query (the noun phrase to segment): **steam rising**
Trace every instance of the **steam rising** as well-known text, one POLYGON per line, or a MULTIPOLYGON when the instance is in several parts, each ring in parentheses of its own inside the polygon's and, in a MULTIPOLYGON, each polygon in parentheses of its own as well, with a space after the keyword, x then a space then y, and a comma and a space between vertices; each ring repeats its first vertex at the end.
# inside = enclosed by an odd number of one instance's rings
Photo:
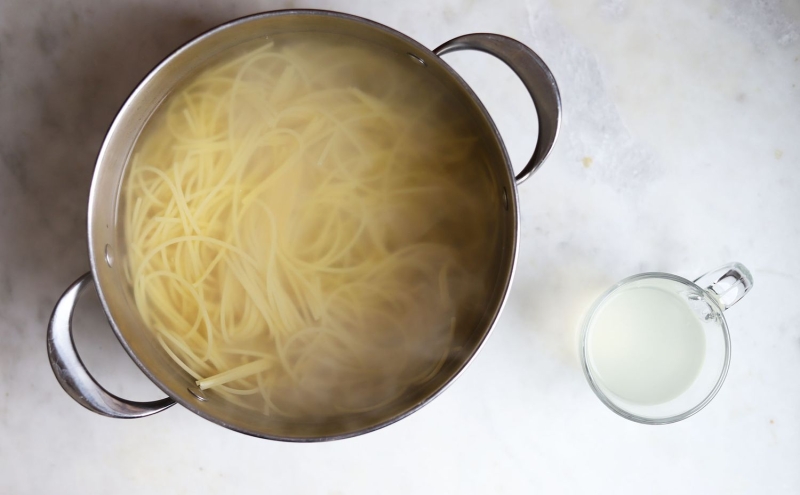
POLYGON ((292 418, 322 417, 376 409, 434 378, 444 364, 459 335, 469 333, 490 289, 488 267, 497 247, 497 230, 491 220, 499 202, 490 186, 477 132, 467 113, 426 70, 405 57, 352 38, 303 34, 300 42, 288 35, 231 49, 172 93, 146 126, 135 147, 123 191, 128 275, 141 317, 169 355, 203 388, 244 407, 292 418))

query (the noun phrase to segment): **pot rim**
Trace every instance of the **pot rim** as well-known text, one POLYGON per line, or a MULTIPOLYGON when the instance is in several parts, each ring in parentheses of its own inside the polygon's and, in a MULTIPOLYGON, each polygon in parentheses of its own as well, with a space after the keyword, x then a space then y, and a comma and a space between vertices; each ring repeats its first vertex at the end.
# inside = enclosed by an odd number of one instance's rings
POLYGON ((283 9, 248 15, 225 22, 198 35, 174 50, 161 61, 139 82, 120 108, 106 134, 96 160, 89 196, 87 216, 87 234, 91 272, 94 278, 98 296, 115 335, 126 352, 144 374, 162 391, 182 406, 200 417, 231 430, 251 436, 273 440, 299 443, 329 441, 351 438, 375 431, 400 421, 428 404, 441 394, 463 373, 478 354, 494 329, 506 303, 509 290, 515 275, 519 242, 519 209, 517 185, 514 172, 504 143, 496 126, 480 99, 458 73, 430 49, 404 34, 383 24, 362 17, 335 11, 315 9, 283 9), (363 24, 393 36, 437 62, 471 99, 491 130, 499 151, 502 156, 508 181, 503 186, 506 201, 513 220, 509 226, 507 235, 511 237, 507 247, 509 266, 502 269, 507 273, 504 283, 498 283, 496 297, 500 301, 477 342, 474 350, 438 389, 402 412, 365 427, 343 433, 311 437, 287 436, 268 434, 229 423, 203 410, 168 387, 145 366, 132 349, 124 337, 113 317, 98 276, 98 264, 105 254, 95 250, 95 236, 92 213, 98 206, 98 182, 96 178, 108 152, 109 136, 113 135, 124 120, 122 116, 127 108, 134 104, 136 97, 154 76, 181 54, 202 41, 219 33, 256 20, 284 16, 307 16, 330 17, 363 24))

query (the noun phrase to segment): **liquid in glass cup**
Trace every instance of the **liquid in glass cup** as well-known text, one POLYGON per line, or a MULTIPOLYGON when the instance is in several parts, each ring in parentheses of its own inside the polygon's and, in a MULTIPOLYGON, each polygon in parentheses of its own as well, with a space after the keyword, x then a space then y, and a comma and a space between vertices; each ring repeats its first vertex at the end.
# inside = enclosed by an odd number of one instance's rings
POLYGON ((698 412, 717 394, 726 376, 730 360, 730 338, 723 312, 734 304, 752 288, 753 280, 749 271, 740 263, 731 263, 700 277, 693 282, 668 273, 644 273, 627 278, 612 287, 597 300, 583 323, 580 354, 584 373, 595 394, 612 410, 627 419, 646 424, 666 424, 682 420, 698 412))

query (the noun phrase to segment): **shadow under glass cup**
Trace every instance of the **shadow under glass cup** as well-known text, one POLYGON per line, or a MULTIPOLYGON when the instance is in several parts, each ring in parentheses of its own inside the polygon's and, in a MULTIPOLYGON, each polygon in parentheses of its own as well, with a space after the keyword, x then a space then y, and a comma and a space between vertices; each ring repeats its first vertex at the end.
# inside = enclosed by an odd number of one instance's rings
POLYGON ((665 273, 645 273, 628 277, 612 287, 597 299, 584 321, 580 341, 580 356, 583 369, 590 386, 603 403, 622 417, 644 424, 667 424, 682 420, 696 413, 712 400, 722 386, 730 363, 730 336, 723 312, 738 301, 752 287, 753 279, 746 267, 738 263, 730 263, 693 281, 665 273))

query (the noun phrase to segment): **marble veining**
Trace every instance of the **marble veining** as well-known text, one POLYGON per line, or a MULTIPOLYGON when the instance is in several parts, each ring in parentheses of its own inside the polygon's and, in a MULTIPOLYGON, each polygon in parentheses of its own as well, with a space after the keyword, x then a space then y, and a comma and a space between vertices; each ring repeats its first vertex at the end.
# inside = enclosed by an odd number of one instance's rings
MULTIPOLYGON (((248 493, 266 491, 289 494, 528 493, 799 493, 800 485, 800 311, 796 297, 800 274, 800 6, 796 1, 710 0, 664 2, 555 0, 259 1, 124 0, 112 2, 3 0, 0 9, 0 493, 248 493), (467 32, 496 32, 517 38, 535 49, 553 70, 561 89, 565 112, 561 136, 547 164, 519 190, 522 224, 518 271, 504 314, 485 348, 463 376, 434 403, 395 425, 363 437, 322 445, 296 445, 264 441, 227 431, 177 407, 148 419, 118 422, 84 411, 61 390, 48 367, 44 338, 47 320, 60 293, 87 269, 86 204, 94 160, 106 130, 125 97, 153 65, 186 40, 226 20, 259 11, 294 7, 340 10, 383 22, 431 47, 467 32), (640 271, 668 271, 690 278, 734 259, 747 265, 755 276, 754 292, 726 314, 732 333, 733 355, 729 376, 719 396, 698 416, 668 427, 648 427, 627 422, 607 410, 588 389, 576 359, 576 325, 594 297, 614 281, 640 271)), ((521 83, 500 63, 482 54, 456 53, 445 57, 475 89, 496 121, 515 163, 525 162, 532 148, 537 122, 521 83)), ((138 400, 157 399, 161 394, 136 368, 113 337, 95 297, 90 294, 76 311, 76 342, 87 367, 114 393, 138 400)))

